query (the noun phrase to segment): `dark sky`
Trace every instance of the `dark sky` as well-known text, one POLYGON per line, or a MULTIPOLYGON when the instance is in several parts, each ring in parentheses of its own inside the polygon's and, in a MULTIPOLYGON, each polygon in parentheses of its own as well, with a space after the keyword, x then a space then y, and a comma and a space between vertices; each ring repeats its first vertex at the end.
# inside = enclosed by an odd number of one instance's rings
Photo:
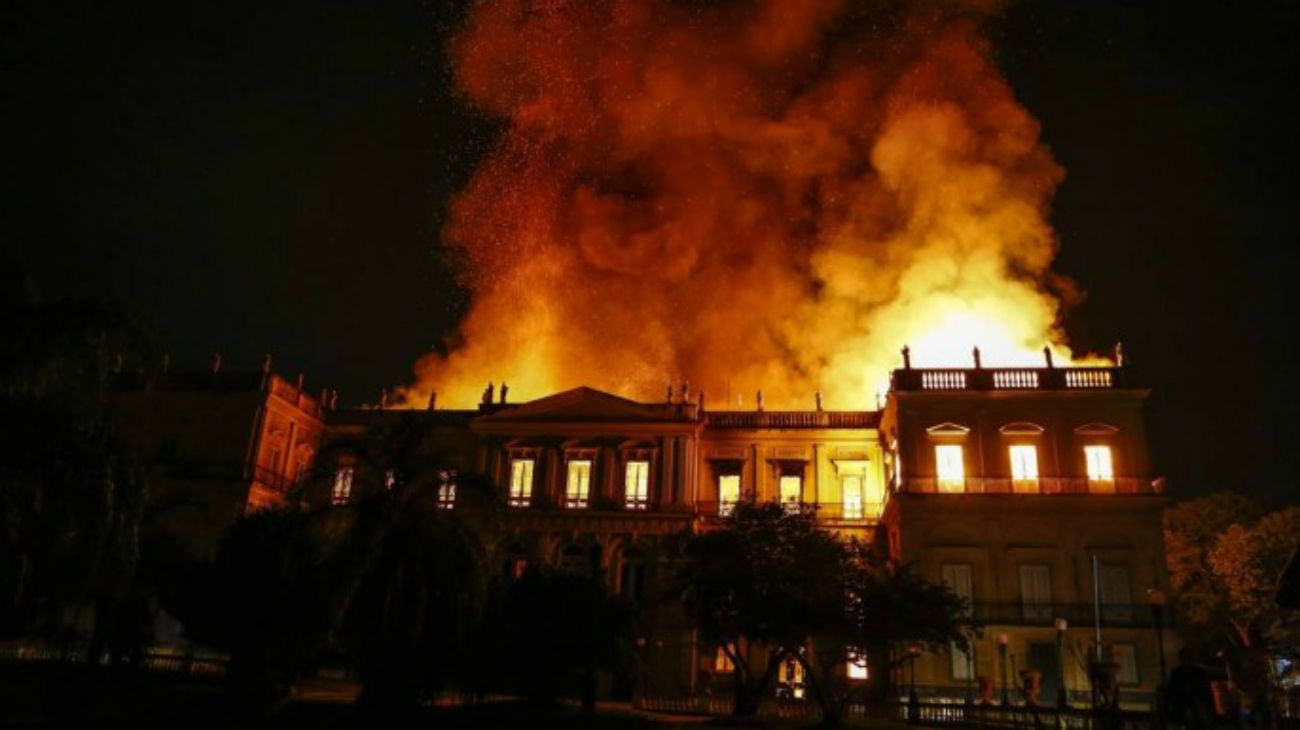
MULTIPOLYGON (((374 399, 380 387, 404 380, 416 356, 439 341, 465 305, 436 246, 443 206, 492 137, 492 128, 453 103, 441 45, 458 12, 451 1, 330 2, 114 4, 83 1, 8 0, 0 11, 3 190, 0 230, 4 265, 25 270, 42 296, 90 296, 118 301, 163 335, 178 367, 202 367, 217 350, 231 367, 256 367, 267 350, 285 375, 306 371, 309 387, 336 386, 347 403, 374 399)), ((1057 2, 1021 0, 995 26, 1005 70, 1067 173, 1052 216, 1063 243, 1057 269, 1075 278, 1089 295, 1065 323, 1075 342, 1097 350, 1123 339, 1137 379, 1153 389, 1151 431, 1159 467, 1184 494, 1224 485, 1271 493, 1291 492, 1300 463, 1297 379, 1296 179, 1300 154, 1294 128, 1300 12, 1290 3, 1057 2)))

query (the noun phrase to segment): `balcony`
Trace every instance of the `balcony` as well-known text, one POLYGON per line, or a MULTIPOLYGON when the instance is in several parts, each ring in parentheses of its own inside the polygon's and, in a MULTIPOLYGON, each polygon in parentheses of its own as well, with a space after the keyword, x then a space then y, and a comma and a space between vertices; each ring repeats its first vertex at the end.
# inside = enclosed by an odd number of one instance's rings
POLYGON ((1084 477, 1051 477, 1039 478, 1036 482, 1016 480, 1010 478, 971 477, 964 479, 964 489, 956 492, 938 488, 938 480, 934 478, 905 478, 897 492, 937 494, 1031 494, 1054 495, 1085 494, 1152 495, 1165 493, 1163 478, 1124 477, 1107 480, 1091 480, 1084 477))
MULTIPOLYGON (((874 526, 877 522, 882 506, 874 503, 840 503, 822 502, 820 503, 798 503, 802 507, 807 507, 815 509, 818 520, 827 523, 834 523, 838 526, 853 527, 874 526)), ((720 518, 727 515, 736 502, 696 501, 693 510, 694 514, 706 518, 720 518)), ((788 503, 792 506, 796 503, 788 503)))
MULTIPOLYGON (((1035 626, 1052 627, 1056 618, 1065 618, 1070 626, 1080 628, 1093 626, 1095 609, 1093 603, 1068 603, 1029 605, 1019 602, 975 602, 972 607, 971 616, 976 623, 983 625, 1022 626, 1035 626)), ((1100 608, 1102 627, 1155 628, 1155 607, 1149 604, 1102 604, 1100 608)))
POLYGON ((1124 388, 1123 367, 1073 367, 1068 368, 981 368, 901 369, 893 371, 890 384, 893 391, 939 391, 1050 390, 1099 390, 1124 388))

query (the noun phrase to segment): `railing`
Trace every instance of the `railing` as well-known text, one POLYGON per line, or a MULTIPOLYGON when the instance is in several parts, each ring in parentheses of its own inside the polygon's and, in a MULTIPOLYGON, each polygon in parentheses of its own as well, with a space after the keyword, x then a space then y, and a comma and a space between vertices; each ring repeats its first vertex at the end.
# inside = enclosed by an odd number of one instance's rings
POLYGON ((1092 480, 1085 477, 1045 477, 1034 480, 1016 480, 998 477, 967 477, 958 490, 940 489, 937 478, 914 477, 905 479, 898 491, 916 493, 993 494, 1041 494, 1045 495, 1090 494, 1148 495, 1164 493, 1164 479, 1136 477, 1124 477, 1107 480, 1092 480))
MULTIPOLYGON (((839 503, 821 502, 819 503, 790 503, 791 507, 804 507, 814 509, 818 520, 846 523, 846 526, 868 526, 876 524, 882 505, 874 503, 839 503)), ((693 510, 696 515, 707 518, 716 518, 726 516, 728 508, 736 504, 736 502, 698 501, 694 503, 693 510)))
MULTIPOLYGON (((1056 619, 1063 618, 1072 626, 1092 626, 1094 619, 1094 605, 1090 603, 1025 604, 1021 602, 975 602, 971 608, 971 616, 977 623, 986 625, 1029 626, 1053 626, 1056 619)), ((1110 627, 1154 628, 1156 624, 1155 608, 1149 604, 1101 604, 1100 609, 1102 626, 1110 627)))
MULTIPOLYGON (((224 654, 202 651, 190 652, 163 647, 150 647, 135 655, 127 655, 122 659, 126 665, 150 671, 212 676, 225 675, 229 658, 224 654)), ((0 643, 0 662, 30 662, 85 663, 87 647, 83 642, 60 647, 42 642, 13 641, 0 643)), ((110 661, 106 653, 100 660, 103 665, 110 661)))
POLYGON ((878 413, 869 411, 708 411, 704 413, 703 420, 706 427, 719 429, 732 428, 779 428, 792 429, 815 428, 875 428, 878 424, 878 413))
MULTIPOLYGON (((964 701, 929 701, 910 703, 904 699, 868 703, 852 702, 845 708, 847 717, 935 726, 974 727, 1048 727, 1082 729, 1096 726, 1097 716, 1090 708, 1077 706, 1064 709, 1047 706, 1030 706, 1014 703, 1010 705, 968 703, 964 701)), ((646 694, 637 699, 636 706, 645 711, 681 715, 724 716, 732 713, 731 697, 698 695, 668 696, 646 694)), ((769 699, 760 702, 755 719, 790 719, 815 720, 821 717, 820 708, 812 701, 769 699)), ((1109 725, 1117 730, 1147 730, 1155 725, 1152 712, 1137 710, 1119 710, 1108 715, 1109 725)))
POLYGON ((1071 367, 1067 368, 983 368, 903 369, 892 371, 891 388, 896 391, 1007 390, 1078 390, 1111 389, 1124 387, 1122 367, 1071 367))

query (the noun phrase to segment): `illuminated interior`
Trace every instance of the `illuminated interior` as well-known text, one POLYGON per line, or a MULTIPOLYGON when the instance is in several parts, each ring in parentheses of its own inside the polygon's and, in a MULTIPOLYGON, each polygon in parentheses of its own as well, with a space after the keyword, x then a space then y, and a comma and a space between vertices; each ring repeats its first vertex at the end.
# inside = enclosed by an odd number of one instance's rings
POLYGON ((590 479, 591 461, 582 459, 568 461, 565 500, 565 508, 584 508, 588 506, 590 479))
POLYGON ((1039 483, 1039 473, 1036 446, 1027 444, 1017 444, 1009 447, 1011 470, 1014 491, 1030 493, 1038 491, 1039 483))
POLYGON ((649 461, 632 460, 627 462, 625 473, 625 504, 628 509, 646 509, 648 504, 649 461))
POLYGON ((530 505, 533 480, 534 459, 518 458, 511 461, 511 476, 509 498, 509 505, 515 507, 525 507, 530 505))
POLYGON ((739 501, 740 491, 740 475, 720 475, 718 480, 719 492, 719 513, 724 516, 729 515, 733 510, 735 504, 739 501))
POLYGON ((958 444, 941 444, 935 446, 937 485, 939 492, 964 493, 965 485, 963 454, 962 446, 958 444))

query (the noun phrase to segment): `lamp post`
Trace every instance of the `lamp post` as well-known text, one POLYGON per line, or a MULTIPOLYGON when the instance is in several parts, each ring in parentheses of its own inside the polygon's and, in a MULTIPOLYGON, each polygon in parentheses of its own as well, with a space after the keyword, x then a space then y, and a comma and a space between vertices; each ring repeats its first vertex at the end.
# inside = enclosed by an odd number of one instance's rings
POLYGON ((1058 666, 1058 685, 1057 708, 1063 710, 1068 708, 1068 692, 1065 681, 1064 656, 1063 646, 1065 633, 1068 628, 1068 620, 1062 617, 1056 618, 1054 624, 1056 631, 1056 650, 1058 666))
POLYGON ((966 689, 965 704, 968 706, 974 706, 974 697, 973 680, 975 668, 975 638, 974 631, 967 627, 965 632, 968 644, 967 651, 965 652, 966 668, 966 689))
POLYGON ((997 635, 1001 681, 1001 702, 1004 707, 1009 706, 1010 702, 1007 669, 1007 656, 1009 637, 1007 633, 1001 633, 997 635))
POLYGON ((910 671, 909 692, 908 702, 909 706, 909 719, 913 719, 913 721, 919 721, 919 697, 916 687, 916 673, 915 662, 921 653, 921 649, 916 643, 908 646, 906 653, 910 671))

